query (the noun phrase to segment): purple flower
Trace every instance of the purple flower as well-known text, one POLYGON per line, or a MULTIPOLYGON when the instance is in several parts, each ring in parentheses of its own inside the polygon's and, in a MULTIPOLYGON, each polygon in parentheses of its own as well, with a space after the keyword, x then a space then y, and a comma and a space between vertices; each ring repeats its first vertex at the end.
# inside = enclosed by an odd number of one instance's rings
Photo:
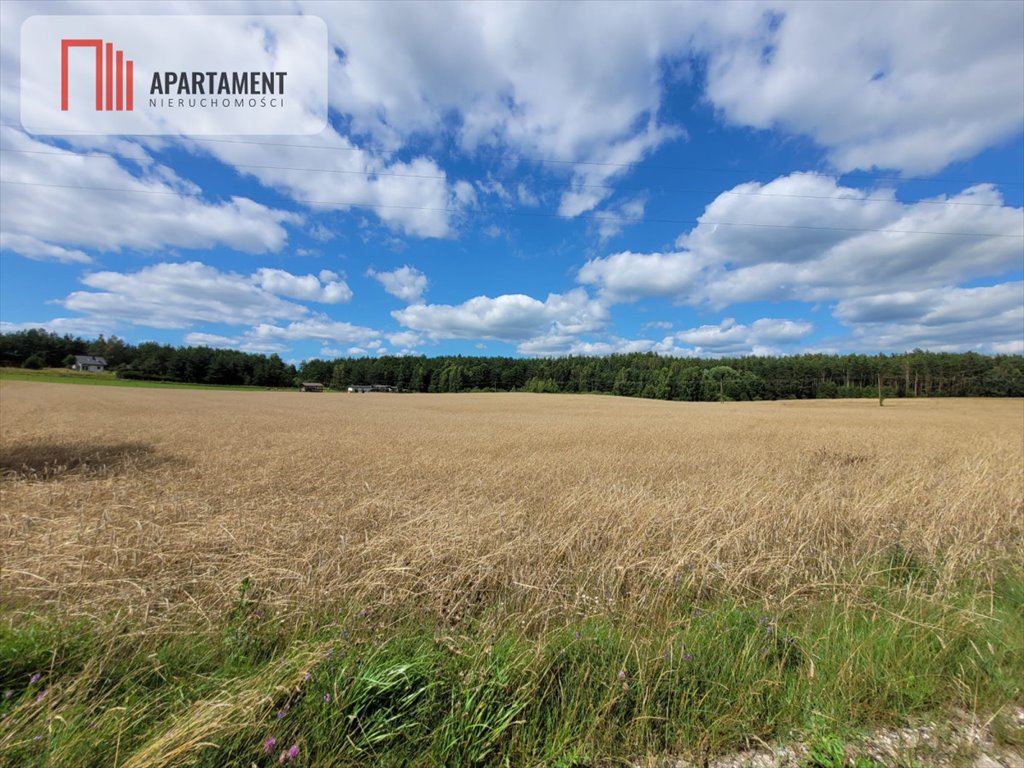
POLYGON ((29 681, 29 685, 33 685, 38 682, 41 678, 41 673, 37 672, 31 676, 29 681))
POLYGON ((326 693, 324 697, 324 701, 328 703, 330 703, 331 699, 331 695, 330 693, 326 693))
POLYGON ((692 662, 693 660, 693 655, 689 653, 688 653, 683 656, 683 661, 688 664, 692 662))
POLYGON ((280 720, 284 718, 285 714, 285 710, 281 709, 280 708, 277 712, 277 719, 280 720))
POLYGON ((279 763, 290 762, 296 759, 299 754, 299 748, 297 744, 291 746, 288 750, 281 752, 278 761, 279 763))
POLYGON ((269 753, 273 751, 275 747, 277 742, 275 737, 269 736, 263 743, 263 748, 265 752, 269 753))
POLYGON ((48 691, 44 690, 39 694, 35 700, 36 705, 37 704, 41 702, 46 698, 48 691))
POLYGON ((621 681, 625 681, 627 677, 627 673, 623 670, 620 669, 618 673, 618 679, 621 681))
POLYGON ((310 678, 312 673, 308 672, 306 674, 305 672, 303 679, 304 681, 308 681, 310 678))

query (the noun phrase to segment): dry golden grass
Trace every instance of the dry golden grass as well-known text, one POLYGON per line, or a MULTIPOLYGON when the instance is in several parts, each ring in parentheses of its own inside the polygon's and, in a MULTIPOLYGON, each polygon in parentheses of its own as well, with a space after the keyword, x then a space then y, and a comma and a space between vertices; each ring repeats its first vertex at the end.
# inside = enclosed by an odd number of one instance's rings
POLYGON ((1019 562, 1024 541, 1024 405, 1021 401, 983 400, 839 401, 714 404, 671 403, 606 397, 511 394, 451 395, 316 395, 128 389, 0 382, 0 602, 10 607, 56 607, 67 614, 101 615, 114 608, 148 618, 214 615, 229 605, 246 575, 286 614, 343 605, 418 607, 451 619, 498 600, 511 616, 588 612, 624 603, 641 608, 680 586, 785 600, 808 588, 838 579, 898 546, 938 568, 945 578, 990 576, 1008 559, 1019 562))

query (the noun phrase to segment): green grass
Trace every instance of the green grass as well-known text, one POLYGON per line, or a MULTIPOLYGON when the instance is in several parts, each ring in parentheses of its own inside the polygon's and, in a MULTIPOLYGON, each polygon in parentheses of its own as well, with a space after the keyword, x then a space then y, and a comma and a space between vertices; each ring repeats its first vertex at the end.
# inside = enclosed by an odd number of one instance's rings
POLYGON ((801 733, 811 746, 810 765, 842 766, 840 740, 862 729, 946 711, 952 706, 991 712, 1024 697, 1024 572, 1013 573, 991 590, 968 584, 953 592, 887 573, 780 610, 722 598, 697 604, 682 594, 656 616, 601 615, 567 621, 528 633, 518 618, 487 614, 455 627, 412 616, 348 611, 306 618, 300 626, 286 626, 255 597, 255 585, 242 584, 234 608, 214 625, 179 628, 170 634, 116 618, 92 623, 6 610, 0 636, 0 764, 34 766, 180 765, 274 765, 283 749, 298 745, 298 764, 409 766, 579 765, 650 755, 695 755, 703 743, 715 754, 741 747, 751 739, 770 741, 801 733))
MULTIPOLYGON (((275 388, 240 385, 220 385, 173 382, 119 379, 111 372, 102 372, 90 373, 58 368, 50 368, 37 370, 14 368, 0 368, 0 380, 92 385, 145 388, 258 391, 267 391, 275 388)), ((285 391, 290 391, 294 388, 285 388, 285 391)))

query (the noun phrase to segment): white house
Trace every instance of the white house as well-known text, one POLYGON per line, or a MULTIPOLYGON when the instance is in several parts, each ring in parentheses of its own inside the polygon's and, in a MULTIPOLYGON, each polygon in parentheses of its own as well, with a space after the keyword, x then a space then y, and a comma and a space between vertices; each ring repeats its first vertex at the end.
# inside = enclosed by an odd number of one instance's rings
POLYGON ((75 362, 72 366, 73 370, 92 372, 101 372, 105 370, 107 366, 107 361, 102 357, 95 356, 75 355, 75 362))

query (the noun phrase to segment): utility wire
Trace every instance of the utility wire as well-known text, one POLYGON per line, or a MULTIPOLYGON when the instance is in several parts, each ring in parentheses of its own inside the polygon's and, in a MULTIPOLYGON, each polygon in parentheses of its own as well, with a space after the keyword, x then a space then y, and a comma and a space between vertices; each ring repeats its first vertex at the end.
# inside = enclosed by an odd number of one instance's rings
MULTIPOLYGON (((959 232, 878 228, 835 227, 807 225, 714 221, 687 219, 632 217, 603 214, 582 214, 573 218, 588 220, 633 223, 658 223, 761 228, 851 232, 873 232, 943 236, 1024 239, 1024 235, 977 232, 959 232)), ((309 205, 337 207, 355 207, 414 210, 467 214, 475 211, 448 207, 436 207, 386 204, 364 201, 338 201, 314 200, 293 198, 294 202, 309 205)), ((0 179, 0 184, 121 193, 181 196, 180 192, 169 190, 156 190, 57 184, 0 179)), ((478 212, 496 215, 568 219, 556 213, 514 210, 491 209, 478 212)))
MULTIPOLYGON (((836 200, 869 203, 895 203, 903 205, 918 205, 918 204, 999 208, 1008 207, 1002 204, 949 200, 922 200, 907 203, 889 198, 848 198, 826 195, 810 195, 785 193, 741 192, 729 190, 716 193, 712 190, 703 190, 657 185, 661 189, 670 189, 683 194, 711 194, 750 197, 836 200)), ((316 173, 421 179, 448 181, 447 175, 434 175, 399 173, 383 171, 316 168, 252 164, 231 162, 226 164, 238 168, 291 171, 310 173, 316 173)), ((52 152, 41 150, 27 150, 0 147, 0 152, 35 155, 44 155, 82 159, 117 160, 112 155, 102 154, 76 154, 70 151, 52 152)), ((606 189, 622 191, 642 191, 646 188, 630 188, 617 185, 583 184, 573 184, 571 189, 606 189)), ((480 183, 481 179, 472 179, 480 183)))
MULTIPOLYGON (((169 136, 155 135, 151 137, 186 142, 201 142, 334 151, 362 152, 371 155, 373 151, 354 146, 338 146, 305 144, 191 136, 169 136)), ((902 176, 871 174, 858 171, 838 172, 812 171, 821 175, 902 182, 923 182, 969 184, 990 183, 1005 186, 1024 186, 1024 181, 982 181, 944 177, 902 176)), ((485 154, 483 158, 507 163, 511 158, 515 164, 524 163, 621 168, 630 169, 638 167, 648 161, 638 161, 622 163, 546 158, 535 158, 496 152, 492 154, 485 154)), ((662 170, 674 170, 754 175, 773 175, 794 173, 792 169, 767 169, 694 166, 673 163, 657 165, 662 170)), ((12 128, 27 133, 20 124, 0 123, 0 127, 12 128)), ((84 136, 94 136, 89 132, 74 132, 84 136)), ((134 134, 125 138, 138 138, 134 134)), ((448 152, 449 157, 454 157, 454 153, 448 152)))

